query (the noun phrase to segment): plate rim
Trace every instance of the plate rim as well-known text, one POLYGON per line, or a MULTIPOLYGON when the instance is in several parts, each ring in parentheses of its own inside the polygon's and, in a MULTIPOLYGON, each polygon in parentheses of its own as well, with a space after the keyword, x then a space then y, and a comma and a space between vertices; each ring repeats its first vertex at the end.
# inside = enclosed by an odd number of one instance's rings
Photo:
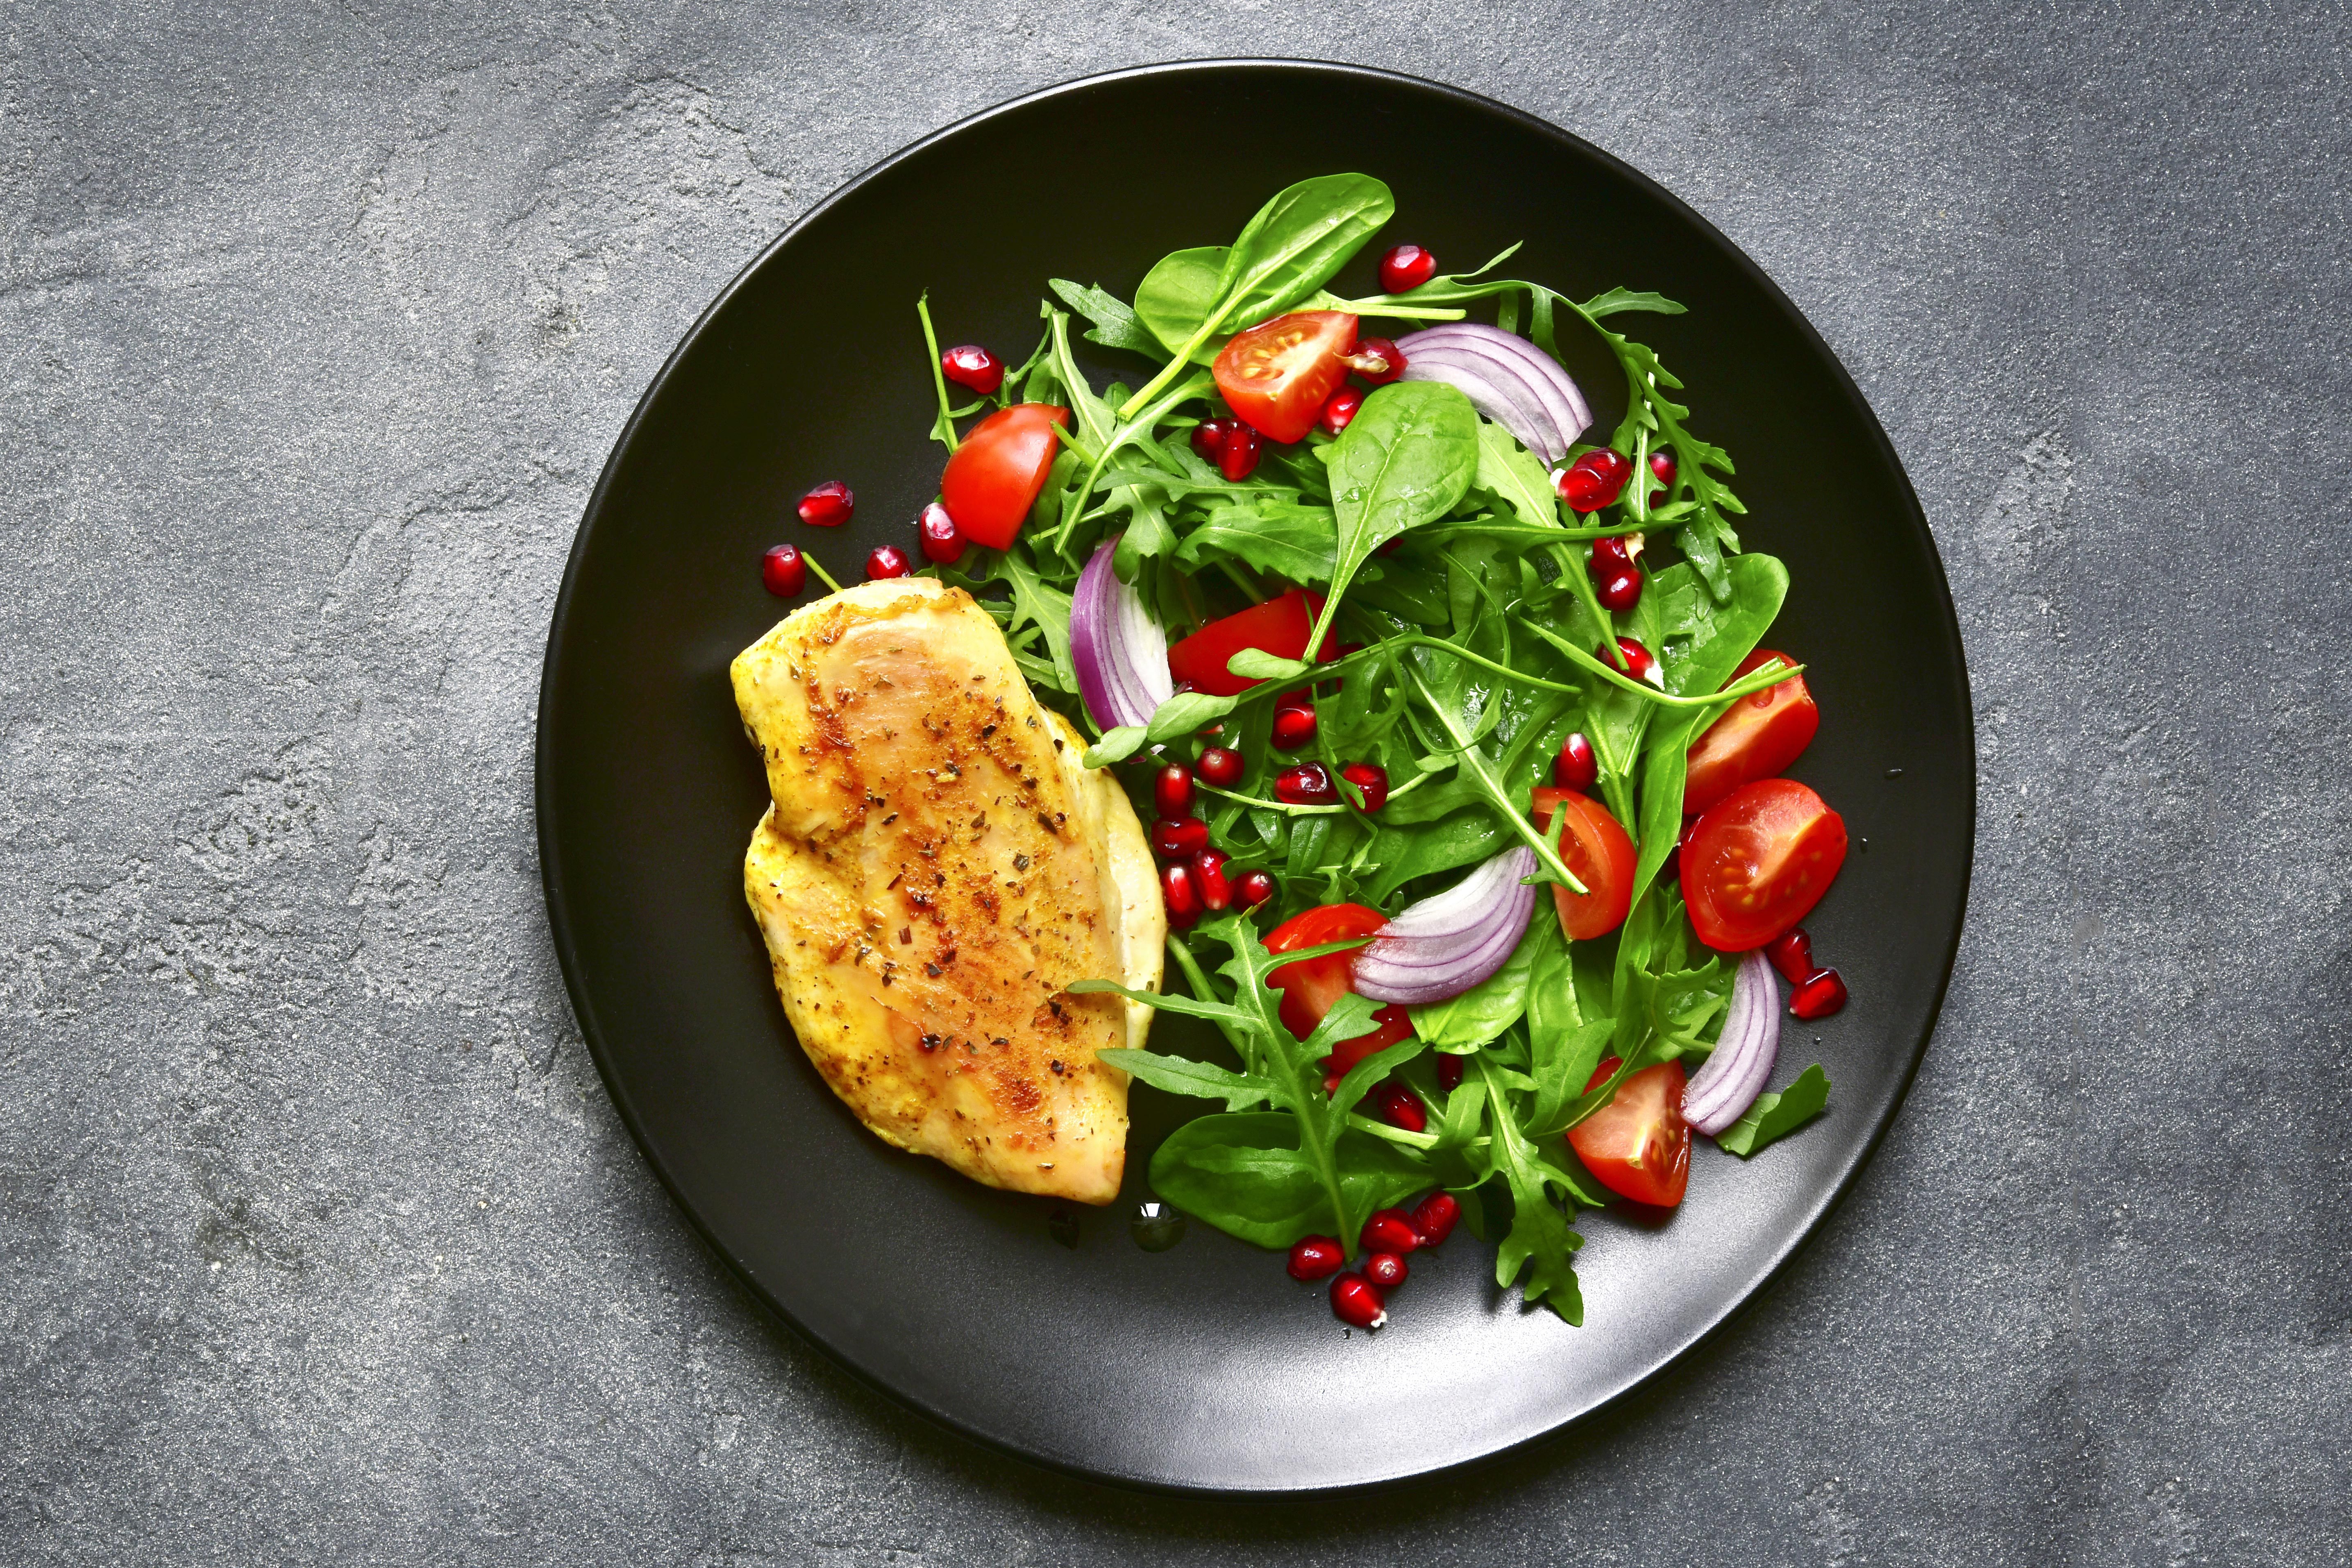
POLYGON ((841 182, 755 253, 699 312, 656 372, 615 437, 577 525, 550 618, 534 721, 533 809, 543 898, 551 941, 576 1024, 614 1108, 676 1208, 753 1302, 835 1365, 898 1405, 989 1450, 1049 1471, 1135 1492, 1240 1501, 1343 1497, 1376 1487, 1441 1482, 1551 1444, 1619 1407, 1706 1347, 1771 1289, 1845 1201, 1903 1110, 1941 1017, 1968 921, 1979 826, 1975 719, 1966 647, 1940 550, 1904 463, 1852 373, 1801 309, 1748 252, 1658 180, 1559 124, 1465 87, 1382 68, 1303 57, 1185 58, 1141 64, 1062 80, 979 109, 898 148, 841 182), (1679 1349, 1598 1402, 1538 1432, 1437 1467, 1325 1485, 1260 1489, 1182 1483, 1094 1468, 988 1432, 867 1372, 800 1321, 713 1231, 650 1142, 636 1106, 618 1079, 588 994, 567 908, 562 854, 549 826, 558 747, 552 734, 550 698, 563 663, 562 640, 585 549, 631 444, 680 366, 715 321, 769 260, 856 190, 897 165, 980 124, 1047 100, 1132 80, 1199 72, 1317 71, 1437 94, 1568 144, 1667 205, 1750 282, 1815 351, 1898 487, 1902 519, 1926 544, 1945 633, 1957 654, 1952 679, 1970 760, 1963 816, 1969 849, 1959 869, 1959 908, 1924 1024, 1886 1110, 1802 1222, 1738 1294, 1679 1349))

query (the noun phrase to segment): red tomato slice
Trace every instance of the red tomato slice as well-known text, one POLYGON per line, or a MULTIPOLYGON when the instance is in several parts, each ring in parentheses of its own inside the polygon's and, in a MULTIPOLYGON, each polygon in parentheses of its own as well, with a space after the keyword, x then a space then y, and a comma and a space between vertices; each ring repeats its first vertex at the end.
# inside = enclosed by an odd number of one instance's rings
POLYGON ((1546 785, 1534 790, 1530 818, 1540 830, 1548 830, 1555 809, 1565 802, 1568 815, 1559 845, 1561 859, 1589 891, 1582 896, 1557 885, 1553 892, 1562 930, 1573 940, 1590 940, 1618 929, 1630 912, 1637 859, 1634 846, 1623 828, 1601 803, 1577 792, 1546 785))
MULTIPOLYGON (((1802 752, 1819 730, 1820 713, 1801 674, 1741 700, 1714 722, 1689 750, 1684 804, 1685 814, 1701 813, 1744 784, 1781 774, 1802 752)), ((1799 661, 1771 650, 1758 648, 1739 664, 1727 686, 1774 658, 1793 666, 1799 661)))
MULTIPOLYGON (((1304 1040, 1333 1005, 1350 991, 1355 952, 1350 951, 1280 965, 1269 973, 1268 984, 1283 992, 1279 1011, 1284 1026, 1304 1040)), ((1387 921, 1388 916, 1360 904, 1344 903, 1312 908, 1278 925, 1265 939, 1269 951, 1278 953, 1375 934, 1387 921)), ((1370 1056, 1409 1037, 1412 1029, 1402 1005, 1391 1004, 1374 1013, 1375 1030, 1338 1045, 1329 1066, 1343 1074, 1370 1056)))
POLYGON ((978 543, 1001 551, 1012 543, 1045 486, 1059 447, 1052 426, 1068 425, 1069 410, 1059 405, 1022 403, 988 416, 966 435, 949 459, 941 481, 941 502, 962 533, 978 543))
MULTIPOLYGON (((1568 1131, 1567 1141, 1589 1171, 1612 1191, 1640 1203, 1665 1208, 1679 1205, 1686 1190, 1692 1139, 1681 1110, 1686 1077, 1679 1061, 1668 1061, 1633 1074, 1619 1087, 1610 1102, 1568 1131)), ((1588 1094, 1599 1087, 1621 1064, 1614 1057, 1603 1060, 1586 1087, 1588 1094)))
POLYGON ((1217 386, 1234 414, 1266 437, 1287 444, 1303 439, 1349 372, 1342 358, 1356 350, 1359 319, 1349 312, 1320 310, 1288 313, 1236 334, 1218 355, 1212 369, 1217 386))
POLYGON ((1259 682, 1229 673, 1227 662, 1243 648, 1258 648, 1284 658, 1304 659, 1315 620, 1322 606, 1321 597, 1295 588, 1269 601, 1211 623, 1171 647, 1168 660, 1172 676, 1200 691, 1224 696, 1237 695, 1259 682))
POLYGON ((1766 779, 1742 785, 1702 815, 1679 854, 1679 878, 1695 931, 1708 946, 1721 952, 1744 952, 1763 946, 1798 924, 1816 906, 1841 868, 1849 843, 1842 818, 1811 788, 1788 779, 1766 779))

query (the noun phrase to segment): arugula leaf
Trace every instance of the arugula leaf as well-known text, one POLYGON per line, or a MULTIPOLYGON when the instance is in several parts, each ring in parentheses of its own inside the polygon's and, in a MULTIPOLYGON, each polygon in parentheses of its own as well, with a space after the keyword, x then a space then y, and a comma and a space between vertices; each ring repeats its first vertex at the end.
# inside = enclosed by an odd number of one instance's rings
POLYGON ((1050 279, 1049 287, 1071 310, 1092 323, 1084 337, 1107 348, 1130 350, 1160 360, 1167 353, 1158 340, 1138 319, 1136 312, 1118 298, 1095 285, 1081 286, 1068 279, 1050 279))
POLYGON ((1268 497, 1212 508, 1202 523, 1187 533, 1172 558, 1181 564, 1200 569, 1213 556, 1223 556, 1303 585, 1329 582, 1337 552, 1337 525, 1332 509, 1268 497))
POLYGON ((1808 1068, 1785 1091, 1762 1093, 1738 1122, 1715 1138, 1717 1144, 1726 1152, 1747 1158, 1769 1143, 1801 1127, 1824 1110, 1831 1085, 1826 1074, 1819 1063, 1808 1068))
MULTIPOLYGON (((1122 416, 1134 415, 1221 328, 1246 326, 1283 311, 1319 289, 1393 214, 1393 198, 1386 184, 1359 173, 1312 177, 1279 192, 1256 213, 1227 252, 1218 274, 1213 303, 1189 334, 1170 345, 1176 358, 1121 407, 1122 416)), ((1164 342, 1169 335, 1151 316, 1170 301, 1167 291, 1155 291, 1150 310, 1144 308, 1144 289, 1139 289, 1139 312, 1164 342)))
MULTIPOLYGON (((1497 1252, 1496 1281, 1505 1289, 1522 1279, 1522 1298, 1528 1305, 1546 1304, 1572 1326, 1580 1326, 1583 1315, 1580 1290, 1570 1257, 1583 1243, 1549 1197, 1548 1169, 1509 1113, 1492 1117, 1496 1167, 1509 1187, 1513 1201, 1512 1226, 1497 1252)), ((1488 1096, 1500 1106, 1506 1091, 1498 1067, 1488 1057, 1473 1058, 1485 1080, 1488 1096)))
POLYGON ((1265 1103, 1271 1093, 1264 1079, 1210 1063, 1132 1048, 1119 1047, 1097 1050, 1097 1059, 1128 1072, 1133 1077, 1166 1092, 1223 1100, 1228 1110, 1239 1111, 1265 1103))
POLYGON ((1020 550, 1005 552, 997 563, 1013 594, 1013 614, 1007 635, 1034 624, 1043 636, 1052 661, 1053 684, 1065 693, 1075 695, 1080 690, 1071 657, 1069 622, 1073 601, 1071 593, 1048 584, 1020 550))

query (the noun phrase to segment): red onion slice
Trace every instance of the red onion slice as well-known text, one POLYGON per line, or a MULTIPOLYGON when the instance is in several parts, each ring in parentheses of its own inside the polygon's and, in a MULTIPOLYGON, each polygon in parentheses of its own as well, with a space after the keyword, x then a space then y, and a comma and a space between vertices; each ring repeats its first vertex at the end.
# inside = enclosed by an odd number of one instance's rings
POLYGON ((1524 882, 1536 869, 1533 852, 1523 846, 1507 849, 1481 864, 1453 888, 1412 905, 1389 922, 1360 953, 1354 969, 1353 990, 1372 1000, 1421 1005, 1452 998, 1482 983, 1502 968, 1523 936, 1534 909, 1536 889, 1524 882))
POLYGON ((1533 453, 1548 464, 1558 464, 1591 423, 1590 408, 1575 383, 1555 361, 1529 342, 1491 326, 1465 322, 1432 327, 1397 341, 1408 363, 1402 379, 1447 382, 1464 392, 1484 415, 1508 428, 1533 453))
POLYGON ((1118 579, 1113 565, 1118 538, 1102 542, 1083 571, 1073 595, 1070 623, 1070 651, 1087 710, 1103 728, 1146 725, 1158 706, 1173 695, 1165 633, 1152 618, 1138 593, 1118 579))
POLYGON ((1686 1122, 1710 1137, 1732 1126, 1757 1100, 1776 1062, 1780 1040, 1780 996, 1770 964, 1760 950, 1746 953, 1737 971, 1726 1020, 1714 1053, 1685 1088, 1682 1110, 1686 1122))

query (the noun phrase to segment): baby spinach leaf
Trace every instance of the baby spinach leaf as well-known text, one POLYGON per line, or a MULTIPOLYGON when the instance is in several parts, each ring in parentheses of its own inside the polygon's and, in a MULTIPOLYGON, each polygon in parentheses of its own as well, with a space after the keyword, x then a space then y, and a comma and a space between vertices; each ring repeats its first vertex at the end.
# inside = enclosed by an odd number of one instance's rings
POLYGON ((1720 1148, 1746 1159, 1769 1143, 1805 1124, 1823 1110, 1831 1086, 1827 1075, 1818 1063, 1806 1068, 1786 1090, 1763 1093, 1738 1121, 1715 1139, 1720 1148))
POLYGON ((1105 347, 1132 351, 1157 359, 1164 358, 1167 352, 1126 303, 1097 286, 1081 286, 1068 279, 1055 279, 1048 280, 1053 290, 1071 310, 1092 323, 1084 337, 1105 347))
POLYGON ((1559 528, 1557 494, 1543 464, 1498 425, 1482 419, 1478 431, 1479 448, 1475 483, 1528 525, 1554 529, 1559 528))
POLYGON ((1460 1051, 1473 1048, 1501 1037, 1527 1010, 1530 977, 1538 952, 1545 943, 1544 928, 1558 929, 1539 900, 1535 920, 1503 967, 1485 981, 1447 1001, 1406 1009, 1415 1036, 1433 1050, 1460 1051))
MULTIPOLYGON (((1172 354, 1181 350, 1215 305, 1218 289, 1231 248, 1220 246, 1176 251, 1163 258, 1149 271, 1137 291, 1135 315, 1140 326, 1153 336, 1163 353, 1172 354)), ((1213 359, 1215 345, 1205 345, 1193 356, 1203 364, 1213 359)))
POLYGON ((1477 471, 1479 418, 1465 395, 1443 383, 1396 382, 1372 391, 1330 450, 1329 470, 1339 535, 1331 587, 1309 645, 1319 647, 1351 578, 1374 550, 1416 526, 1442 518, 1462 500, 1477 471))

